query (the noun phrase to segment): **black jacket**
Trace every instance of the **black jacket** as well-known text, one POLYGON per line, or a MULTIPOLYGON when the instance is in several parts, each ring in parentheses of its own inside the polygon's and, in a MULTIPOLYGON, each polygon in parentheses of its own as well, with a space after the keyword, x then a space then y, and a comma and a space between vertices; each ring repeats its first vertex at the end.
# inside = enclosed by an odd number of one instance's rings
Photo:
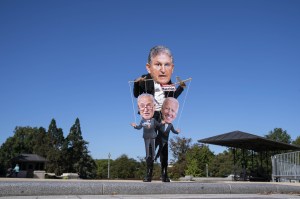
MULTIPOLYGON (((134 82, 134 86, 133 91, 134 95, 136 98, 140 95, 144 93, 148 93, 153 95, 154 97, 154 91, 155 93, 154 86, 154 82, 152 79, 151 75, 149 73, 141 76, 142 77, 146 77, 146 81, 134 82)), ((178 86, 175 92, 173 91, 165 91, 164 93, 166 98, 169 97, 171 97, 178 98, 178 97, 182 92, 184 89, 180 86, 178 86)), ((172 84, 171 79, 168 83, 168 84, 172 84)))

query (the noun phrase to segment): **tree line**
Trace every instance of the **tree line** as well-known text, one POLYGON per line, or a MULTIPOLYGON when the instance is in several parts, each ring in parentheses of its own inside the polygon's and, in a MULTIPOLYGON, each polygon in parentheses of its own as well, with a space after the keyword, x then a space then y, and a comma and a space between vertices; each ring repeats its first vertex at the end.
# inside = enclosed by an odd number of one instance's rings
POLYGON ((37 154, 47 159, 46 168, 46 172, 53 173, 59 176, 63 173, 78 173, 80 177, 84 179, 96 177, 96 163, 90 155, 87 146, 88 142, 83 139, 79 119, 77 118, 71 128, 69 134, 65 138, 62 129, 57 127, 55 119, 51 120, 48 130, 42 127, 39 128, 35 127, 16 127, 13 136, 8 138, 5 143, 2 144, 0 150, 0 175, 4 177, 7 169, 12 167, 11 163, 11 159, 22 153, 33 154, 37 154))
MULTIPOLYGON (((71 128, 69 134, 65 138, 61 128, 57 128, 55 119, 51 120, 48 130, 42 127, 16 127, 13 136, 8 138, 0 147, 0 175, 5 176, 6 170, 12 166, 10 160, 18 155, 22 153, 30 153, 37 154, 47 159, 46 172, 53 173, 60 175, 63 173, 78 173, 81 179, 106 179, 109 177, 112 179, 143 179, 146 169, 146 163, 144 159, 138 157, 138 160, 131 158, 124 154, 114 160, 102 159, 93 159, 88 150, 88 142, 83 139, 79 119, 77 118, 71 128), (108 160, 111 168, 108 171, 108 160)), ((228 148, 221 153, 215 154, 210 150, 208 145, 197 143, 193 143, 191 138, 188 138, 176 136, 170 139, 170 150, 172 154, 172 158, 170 164, 169 174, 172 179, 177 179, 184 176, 189 175, 196 177, 223 177, 236 172, 238 173, 242 171, 242 165, 247 165, 247 172, 250 173, 263 168, 262 174, 271 175, 271 168, 270 157, 276 153, 282 153, 279 151, 267 154, 246 152, 239 149, 228 148), (233 159, 234 153, 236 158, 236 166, 233 168, 233 159)), ((279 127, 274 129, 264 136, 269 139, 290 144, 300 145, 300 135, 293 141, 288 133, 279 127)), ((153 179, 160 179, 160 164, 155 162, 154 166, 153 179)))

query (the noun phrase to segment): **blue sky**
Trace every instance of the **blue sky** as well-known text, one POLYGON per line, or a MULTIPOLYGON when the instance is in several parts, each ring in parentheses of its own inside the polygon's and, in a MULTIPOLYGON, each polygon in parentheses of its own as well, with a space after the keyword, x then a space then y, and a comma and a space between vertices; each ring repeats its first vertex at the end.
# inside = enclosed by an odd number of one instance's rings
MULTIPOLYGON (((179 116, 180 120, 175 122, 181 130, 181 136, 192 138, 193 143, 200 139, 236 130, 263 136, 275 128, 282 128, 288 132, 294 140, 300 133, 300 16, 300 0, 207 0, 183 1, 171 0, 161 1, 73 0, 26 0, 0 0, 0 144, 13 135, 15 126, 48 127, 52 118, 56 120, 58 127, 62 128, 66 137, 77 116, 80 120, 84 139, 89 142, 89 149, 93 158, 106 158, 109 152, 114 159, 125 153, 132 158, 145 156, 142 132, 135 130, 128 124, 140 118, 133 115, 134 111, 128 81, 146 73, 145 65, 150 47, 160 44, 168 46, 173 52, 175 59, 175 67, 172 80, 178 75, 183 79, 192 77, 189 87, 179 98, 181 104, 186 103, 179 116)), ((210 145, 210 149, 216 153, 221 152, 227 148, 210 145)))

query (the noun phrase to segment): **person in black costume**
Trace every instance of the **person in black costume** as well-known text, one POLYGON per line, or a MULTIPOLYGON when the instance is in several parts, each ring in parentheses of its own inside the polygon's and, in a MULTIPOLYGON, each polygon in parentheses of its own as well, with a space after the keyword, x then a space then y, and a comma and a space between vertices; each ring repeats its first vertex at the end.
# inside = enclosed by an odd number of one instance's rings
POLYGON ((167 171, 168 165, 168 145, 169 135, 171 131, 175 134, 179 134, 180 130, 179 129, 175 130, 173 126, 172 122, 176 119, 179 107, 179 103, 178 100, 172 97, 167 97, 169 98, 166 98, 162 106, 162 107, 161 111, 163 120, 162 119, 162 124, 164 124, 159 127, 158 134, 159 140, 157 140, 156 146, 158 145, 159 147, 155 160, 160 156, 161 168, 161 180, 164 182, 170 182, 170 180, 168 177, 167 171))
MULTIPOLYGON (((159 122, 161 122, 161 115, 160 111, 164 100, 168 97, 172 97, 177 98, 182 92, 186 86, 184 82, 180 82, 180 84, 176 89, 175 86, 170 79, 174 69, 173 56, 171 52, 167 47, 163 46, 154 46, 150 51, 148 57, 148 61, 146 67, 148 74, 145 74, 135 80, 134 83, 133 93, 136 98, 143 93, 148 93, 154 96, 155 102, 155 107, 154 118, 159 122)), ((153 160, 149 158, 147 160, 147 174, 144 180, 146 182, 151 182, 152 178, 153 164, 153 160)), ((168 150, 161 155, 161 159, 163 162, 168 161, 168 150)), ((161 139, 158 134, 157 138, 158 142, 161 139)), ((156 156, 153 153, 152 156, 156 156)))

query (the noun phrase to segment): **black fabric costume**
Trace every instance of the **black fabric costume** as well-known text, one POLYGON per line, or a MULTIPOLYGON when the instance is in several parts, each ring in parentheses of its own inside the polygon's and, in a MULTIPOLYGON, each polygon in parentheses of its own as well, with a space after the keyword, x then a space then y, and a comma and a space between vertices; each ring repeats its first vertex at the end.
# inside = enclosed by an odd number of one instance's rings
MULTIPOLYGON (((146 77, 145 80, 147 81, 134 82, 134 87, 133 91, 134 95, 136 98, 140 95, 144 93, 152 94, 154 96, 155 91, 154 88, 154 82, 153 80, 151 81, 152 78, 150 74, 145 74, 140 77, 146 77)), ((182 93, 183 89, 181 86, 178 86, 175 92, 173 91, 168 91, 164 93, 166 98, 169 97, 179 98, 177 97, 182 93)), ((168 85, 172 84, 171 79, 168 83, 168 85)))
POLYGON ((179 132, 175 130, 172 123, 171 122, 165 130, 165 125, 161 125, 158 129, 158 136, 160 140, 156 143, 156 148, 158 144, 159 145, 159 149, 155 158, 156 160, 158 156, 160 156, 161 168, 161 180, 164 182, 170 182, 167 172, 168 160, 168 141, 170 132, 171 130, 174 134, 178 134, 179 132))
MULTIPOLYGON (((151 75, 149 73, 141 76, 143 78, 145 78, 145 81, 134 82, 134 84, 133 93, 136 98, 140 95, 144 93, 146 93, 150 94, 154 96, 155 92, 154 86, 154 82, 152 79, 151 75)), ((160 154, 160 158, 162 174, 162 181, 166 182, 170 182, 167 176, 168 156, 168 144, 165 144, 163 148, 161 149, 160 154)), ((152 158, 148 158, 146 161, 147 165, 146 178, 145 176, 144 182, 151 182, 152 178, 153 168, 153 163, 152 158)), ((170 97, 178 98, 178 97, 182 92, 185 89, 179 85, 175 91, 166 91, 164 92, 165 96, 165 98, 170 97)), ((156 138, 155 144, 155 148, 157 148, 157 146, 162 145, 162 139, 160 133, 156 138)), ((160 111, 155 111, 154 114, 153 118, 154 118, 159 122, 161 122, 161 115, 160 111)), ((171 79, 168 83, 168 85, 172 84, 171 79)), ((150 148, 149 151, 153 151, 150 148)), ((152 157, 156 155, 152 154, 152 157)), ((152 146, 150 145, 150 147, 154 147, 152 146)))
MULTIPOLYGON (((134 84, 133 93, 136 98, 140 95, 144 93, 146 93, 150 94, 154 96, 155 90, 154 86, 154 82, 152 79, 151 75, 149 73, 141 76, 143 78, 145 78, 145 81, 134 82, 134 84)), ((180 86, 178 86, 175 92, 173 91, 166 91, 164 92, 165 98, 169 97, 173 97, 177 99, 179 95, 183 92, 184 89, 180 86)), ((161 122, 161 115, 160 111, 155 111, 153 117, 159 122, 161 122)), ((170 80, 167 85, 168 85, 172 84, 171 80, 170 80)))

